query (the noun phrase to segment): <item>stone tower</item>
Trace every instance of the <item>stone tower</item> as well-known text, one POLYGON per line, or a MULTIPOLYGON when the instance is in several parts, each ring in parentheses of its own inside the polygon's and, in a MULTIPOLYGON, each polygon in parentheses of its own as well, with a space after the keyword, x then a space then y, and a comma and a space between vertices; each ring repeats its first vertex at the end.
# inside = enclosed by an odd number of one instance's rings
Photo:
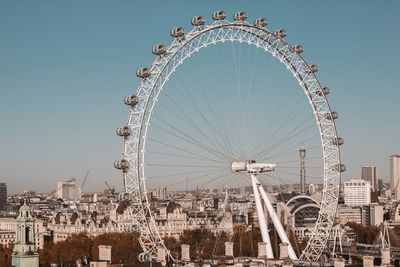
POLYGON ((20 207, 18 216, 16 220, 17 227, 16 234, 16 240, 14 246, 12 258, 12 266, 19 267, 39 267, 39 256, 36 249, 35 240, 35 227, 34 223, 35 221, 30 212, 30 208, 24 200, 24 204, 20 207))

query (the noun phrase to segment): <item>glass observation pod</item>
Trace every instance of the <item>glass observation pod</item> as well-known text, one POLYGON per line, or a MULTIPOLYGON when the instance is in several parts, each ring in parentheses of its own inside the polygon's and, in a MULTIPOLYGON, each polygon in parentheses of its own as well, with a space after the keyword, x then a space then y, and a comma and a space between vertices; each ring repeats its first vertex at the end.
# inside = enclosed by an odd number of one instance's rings
POLYGON ((215 11, 213 14, 212 18, 215 20, 224 20, 226 17, 225 12, 221 10, 217 10, 219 11, 215 11))
POLYGON ((128 95, 130 96, 126 96, 124 99, 124 103, 127 105, 131 106, 132 108, 135 107, 138 102, 138 97, 135 95, 128 95))
POLYGON ((339 117, 337 112, 334 111, 330 113, 327 113, 325 116, 326 119, 330 120, 334 120, 338 118, 339 117))
POLYGON ((321 88, 321 90, 316 93, 321 96, 324 95, 328 95, 330 91, 328 87, 325 87, 321 88))
POLYGON ((287 32, 283 29, 279 29, 275 31, 274 34, 279 37, 282 38, 284 38, 287 34, 287 32))
POLYGON ((338 137, 338 138, 333 140, 332 143, 335 145, 339 145, 339 146, 344 144, 344 139, 340 137, 338 137))
POLYGON ((233 17, 234 20, 237 21, 242 21, 246 20, 247 16, 245 12, 244 11, 240 11, 236 13, 235 13, 233 17))
POLYGON ((129 167, 129 164, 127 160, 125 159, 120 160, 114 161, 114 166, 116 169, 120 169, 121 170, 125 173, 126 173, 129 167))
POLYGON ((166 53, 166 48, 165 46, 161 44, 159 44, 155 45, 152 49, 152 53, 156 55, 162 55, 166 53))
POLYGON ((305 72, 308 73, 314 73, 318 71, 318 69, 317 65, 313 64, 311 65, 310 66, 305 68, 305 72))
POLYGON ((254 27, 255 26, 262 28, 266 26, 267 24, 267 19, 265 18, 258 18, 260 19, 256 19, 254 23, 254 27))
POLYGON ((205 21, 203 17, 201 16, 195 16, 197 17, 193 17, 191 21, 191 24, 194 26, 199 26, 204 25, 205 21))
POLYGON ((125 126, 116 129, 116 132, 118 136, 127 137, 131 134, 131 130, 129 126, 125 125, 125 126))
POLYGON ((141 68, 137 70, 136 75, 141 78, 148 78, 146 77, 150 76, 150 69, 145 67, 146 68, 141 68))
POLYGON ((343 164, 339 164, 335 165, 335 166, 334 170, 338 172, 342 172, 346 171, 346 166, 343 164))
POLYGON ((177 38, 184 36, 184 29, 181 27, 175 27, 177 28, 173 28, 170 33, 172 37, 177 38))
POLYGON ((299 54, 303 52, 304 50, 303 46, 299 45, 297 45, 293 47, 293 50, 297 53, 299 54))

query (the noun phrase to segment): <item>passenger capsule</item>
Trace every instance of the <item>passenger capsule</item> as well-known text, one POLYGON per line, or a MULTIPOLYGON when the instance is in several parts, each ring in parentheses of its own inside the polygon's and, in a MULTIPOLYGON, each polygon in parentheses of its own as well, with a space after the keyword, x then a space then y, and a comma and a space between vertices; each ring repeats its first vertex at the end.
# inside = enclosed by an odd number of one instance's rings
POLYGON ((344 144, 344 139, 340 137, 338 137, 338 138, 333 140, 332 143, 334 145, 338 145, 339 146, 344 144))
POLYGON ((297 45, 293 47, 294 51, 299 54, 303 52, 304 48, 303 50, 303 46, 299 45, 297 45))
POLYGON ((204 25, 205 21, 203 17, 201 16, 195 16, 197 17, 193 17, 191 21, 191 24, 194 26, 199 26, 204 25))
POLYGON ((254 26, 262 28, 266 26, 267 24, 267 19, 265 18, 258 18, 260 19, 256 19, 254 23, 254 26))
POLYGON ((346 166, 343 164, 339 164, 335 165, 335 166, 334 170, 338 172, 342 172, 346 171, 346 166))
POLYGON ((215 20, 224 20, 226 17, 225 12, 221 10, 216 11, 214 12, 212 17, 214 21, 215 20))
POLYGON ((337 112, 330 112, 332 113, 328 113, 325 115, 326 119, 330 120, 334 120, 338 118, 339 117, 337 112))
POLYGON ((184 29, 181 27, 175 27, 177 28, 173 28, 170 33, 172 37, 176 38, 180 38, 180 37, 184 36, 184 29))
POLYGON ((313 64, 311 65, 310 66, 305 68, 305 72, 308 73, 314 73, 318 71, 318 69, 317 65, 313 64))
POLYGON ((329 93, 330 92, 328 87, 324 87, 320 89, 317 93, 319 96, 328 95, 329 93))
POLYGON ((234 20, 237 21, 242 21, 246 20, 247 16, 245 12, 244 11, 240 11, 236 13, 235 13, 233 17, 234 20))
POLYGON ((137 70, 136 75, 141 78, 148 78, 146 77, 150 76, 150 69, 148 68, 141 68, 137 70))
POLYGON ((117 128, 116 131, 117 135, 120 136, 127 137, 131 134, 131 130, 129 126, 126 125, 120 128, 117 128))
POLYGON ((158 44, 154 46, 152 50, 152 53, 156 55, 162 55, 166 53, 166 48, 165 46, 161 44, 158 44))
POLYGON ((117 169, 119 169, 123 170, 124 173, 126 173, 129 167, 129 164, 127 160, 125 159, 120 160, 114 161, 114 167, 117 169))
POLYGON ((287 32, 283 29, 279 29, 275 31, 274 34, 279 37, 282 38, 284 38, 287 34, 287 32))
POLYGON ((130 96, 126 96, 124 99, 124 103, 127 105, 132 106, 130 107, 135 107, 135 106, 138 102, 138 97, 135 95, 128 95, 130 96))

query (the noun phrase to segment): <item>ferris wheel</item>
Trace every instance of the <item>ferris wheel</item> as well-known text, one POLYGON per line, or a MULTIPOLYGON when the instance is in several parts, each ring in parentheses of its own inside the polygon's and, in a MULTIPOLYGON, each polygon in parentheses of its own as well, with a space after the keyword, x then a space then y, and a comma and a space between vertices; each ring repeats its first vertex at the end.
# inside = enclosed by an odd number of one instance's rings
MULTIPOLYGON (((316 76, 317 66, 308 64, 301 55, 303 47, 299 45, 291 46, 285 41, 286 31, 282 29, 272 31, 267 28, 267 19, 259 18, 252 24, 246 21, 247 15, 243 11, 235 13, 232 21, 227 20, 224 11, 215 11, 212 24, 206 24, 202 16, 195 17, 190 21, 194 28, 186 33, 182 27, 173 28, 170 33, 173 38, 171 45, 155 45, 152 50, 156 58, 150 66, 137 70, 137 76, 141 79, 135 95, 128 96, 123 100, 130 108, 127 124, 117 130, 117 134, 124 138, 122 159, 113 163, 115 167, 122 170, 125 191, 122 197, 128 201, 132 230, 140 235, 140 243, 147 256, 155 258, 162 252, 168 257, 173 258, 166 248, 159 232, 149 197, 150 187, 155 187, 161 179, 177 186, 187 185, 189 178, 215 187, 246 180, 251 182, 257 206, 258 217, 265 217, 259 206, 263 199, 271 218, 274 212, 267 195, 260 185, 263 179, 257 176, 266 174, 272 181, 295 174, 282 171, 285 163, 294 163, 294 159, 284 157, 294 151, 297 146, 313 141, 318 143, 314 159, 320 164, 315 177, 323 186, 320 209, 314 230, 304 251, 299 257, 304 260, 318 260, 323 252, 335 220, 341 172, 346 168, 341 162, 339 146, 343 144, 343 139, 338 137, 335 124, 338 114, 331 109, 327 99, 330 89, 321 85, 316 76), (293 75, 296 88, 301 88, 301 101, 308 109, 308 116, 302 117, 305 112, 289 100, 295 90, 283 94, 282 99, 275 95, 281 92, 248 91, 254 86, 255 76, 262 78, 265 74, 257 75, 249 74, 249 85, 244 87, 237 73, 260 68, 253 62, 241 68, 248 57, 238 56, 243 46, 250 47, 271 57, 293 75), (196 61, 198 54, 223 44, 232 44, 231 48, 214 51, 214 56, 209 56, 206 60, 216 60, 212 72, 204 63, 194 67, 190 61, 196 61), (185 81, 185 64, 197 70, 185 81), (232 59, 215 59, 228 50, 233 52, 232 59), (226 71, 227 60, 234 60, 233 72, 226 71), (200 76, 197 71, 203 67, 207 73, 200 76), (179 75, 178 67, 182 68, 183 74, 179 75), (268 107, 276 110, 266 111, 262 110, 268 107), (283 113, 286 118, 277 118, 283 113), (249 108, 255 109, 251 111, 242 111, 249 108), (173 93, 167 94, 168 89, 173 93), (219 81, 225 79, 225 83, 219 81)), ((258 84, 260 88, 268 87, 270 76, 258 84)), ((269 243, 268 229, 262 230, 264 242, 269 243)), ((261 54, 252 54, 256 61, 261 54)), ((274 225, 279 233, 279 225, 274 225)), ((286 240, 283 235, 280 240, 286 240)), ((286 168, 295 168, 291 165, 286 168)))

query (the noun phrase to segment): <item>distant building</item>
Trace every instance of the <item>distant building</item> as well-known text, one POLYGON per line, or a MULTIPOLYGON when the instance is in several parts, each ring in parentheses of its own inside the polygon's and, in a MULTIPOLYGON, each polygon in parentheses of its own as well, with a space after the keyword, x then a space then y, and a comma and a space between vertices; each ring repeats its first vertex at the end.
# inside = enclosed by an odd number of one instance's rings
POLYGON ((0 183, 0 211, 2 211, 6 210, 7 202, 7 187, 6 183, 0 183))
POLYGON ((152 193, 152 197, 157 199, 160 200, 165 200, 167 197, 167 188, 156 188, 154 189, 153 189, 152 193))
POLYGON ((370 182, 371 187, 371 191, 378 191, 378 185, 377 172, 377 168, 374 166, 365 166, 361 168, 361 178, 362 180, 370 182))
POLYGON ((396 200, 400 200, 400 155, 393 155, 391 156, 390 157, 390 176, 391 180, 390 187, 393 197, 396 200))
POLYGON ((63 199, 65 201, 76 201, 80 200, 81 196, 81 189, 79 185, 77 184, 75 179, 73 177, 73 179, 66 181, 61 181, 57 182, 57 188, 56 192, 57 194, 57 198, 63 199))
POLYGON ((369 206, 370 210, 370 225, 376 226, 380 226, 383 222, 384 214, 384 210, 382 205, 373 204, 369 206))
POLYGON ((360 180, 350 180, 352 181, 348 181, 344 182, 344 199, 345 205, 350 206, 356 206, 369 205, 371 202, 371 187, 369 182, 368 181, 360 180))
POLYGON ((345 224, 349 222, 354 222, 360 224, 362 223, 362 209, 361 207, 351 206, 340 205, 338 206, 337 215, 341 224, 345 224))

